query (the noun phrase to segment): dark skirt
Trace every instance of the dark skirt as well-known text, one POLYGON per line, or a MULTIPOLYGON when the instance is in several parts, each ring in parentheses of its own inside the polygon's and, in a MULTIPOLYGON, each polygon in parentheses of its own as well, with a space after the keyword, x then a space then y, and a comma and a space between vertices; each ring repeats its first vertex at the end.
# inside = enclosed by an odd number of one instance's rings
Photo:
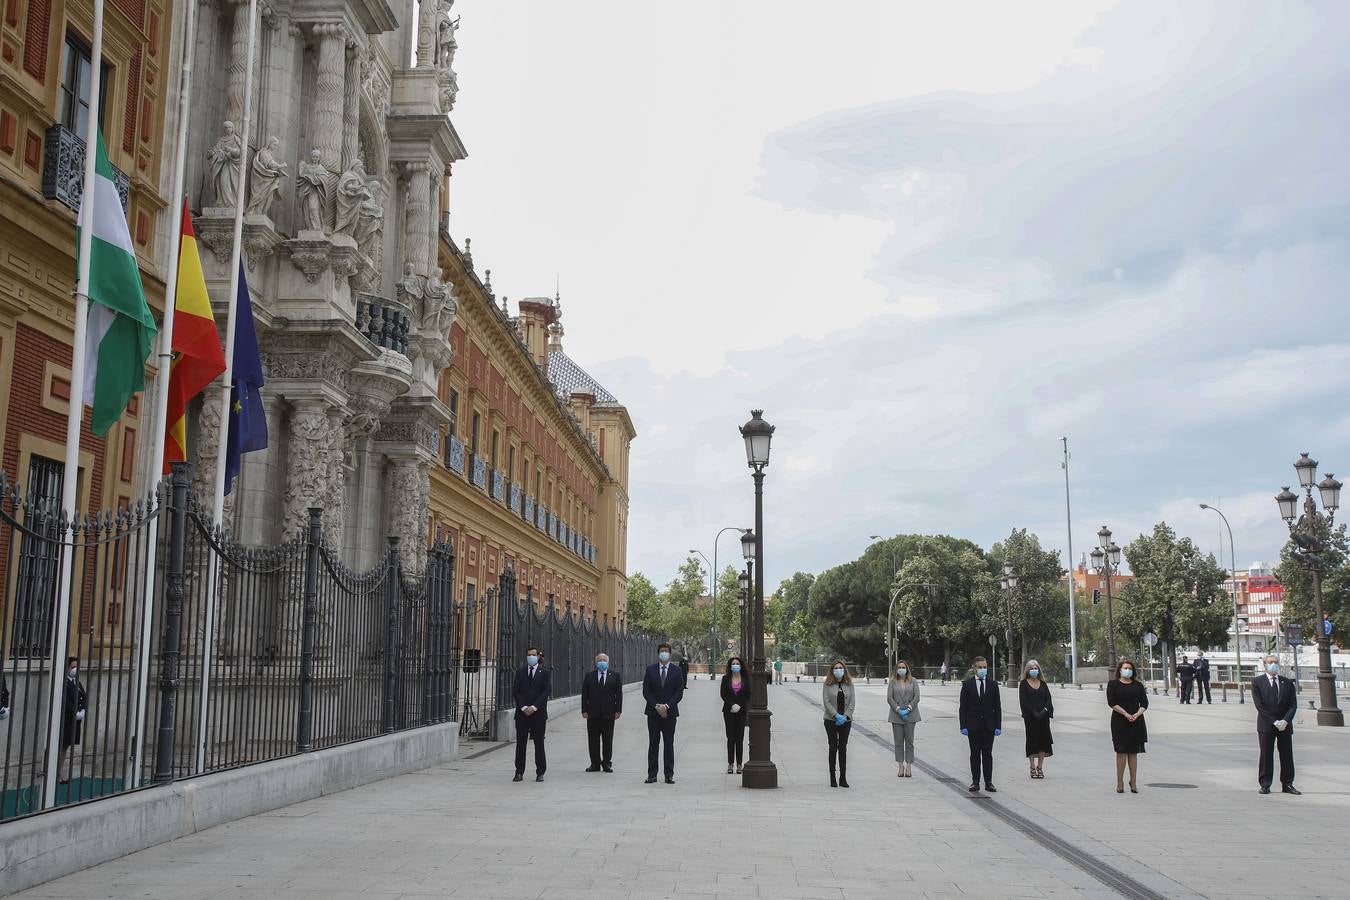
POLYGON ((1111 735, 1115 753, 1133 754, 1144 753, 1147 734, 1145 719, 1141 717, 1133 722, 1129 722, 1123 716, 1113 712, 1111 719, 1111 735))
POLYGON ((1026 756, 1030 757, 1044 753, 1047 757, 1053 755, 1052 743, 1053 743, 1049 718, 1038 719, 1028 717, 1024 719, 1026 756))

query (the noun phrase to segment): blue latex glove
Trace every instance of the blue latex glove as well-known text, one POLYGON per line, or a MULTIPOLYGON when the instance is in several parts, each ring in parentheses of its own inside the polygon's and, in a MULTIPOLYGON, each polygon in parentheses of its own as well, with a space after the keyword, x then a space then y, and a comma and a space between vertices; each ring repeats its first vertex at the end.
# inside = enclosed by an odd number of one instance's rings
POLYGON ((961 727, 960 732, 963 736, 968 736, 968 732, 969 733, 967 728, 962 728, 961 727))
POLYGON ((907 720, 910 712, 906 709, 898 709, 897 712, 899 716, 902 720, 907 720))
POLYGON ((846 715, 839 713, 837 713, 834 718, 836 726, 842 726, 846 721, 846 715))
POLYGON ((994 731, 994 736, 997 737, 1001 736, 1001 728, 996 728, 994 731))

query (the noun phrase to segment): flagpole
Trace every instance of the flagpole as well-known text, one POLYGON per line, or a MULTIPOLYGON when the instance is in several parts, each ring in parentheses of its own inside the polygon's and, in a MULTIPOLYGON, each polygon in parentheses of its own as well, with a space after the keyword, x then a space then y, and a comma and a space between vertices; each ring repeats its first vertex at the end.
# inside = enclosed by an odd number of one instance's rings
MULTIPOLYGON (((249 18, 242 123, 237 123, 242 147, 239 162, 239 173, 233 230, 226 335, 224 350, 225 362, 219 406, 219 426, 212 514, 212 525, 223 526, 226 463, 237 323, 237 312, 240 275, 243 218, 245 206, 246 162, 248 158, 252 109, 254 56, 257 27, 256 0, 249 0, 249 18)), ((198 721, 198 735, 196 751, 196 772, 203 772, 207 738, 209 686, 214 640, 214 622, 219 582, 216 564, 208 567, 208 586, 204 619, 205 627, 198 721)))
POLYGON ((1066 522, 1068 546, 1068 576, 1070 643, 1070 681, 1076 684, 1077 660, 1076 612, 1075 599, 1075 574, 1072 556, 1072 533, 1069 482, 1069 453, 1067 447, 1067 436, 1061 438, 1063 447, 1063 460, 1062 467, 1065 473, 1066 505, 1066 522))
POLYGON ((79 228, 77 284, 76 288, 70 393, 63 478, 62 511, 69 533, 57 529, 62 544, 50 666, 50 689, 43 808, 55 806, 63 712, 65 663, 69 643, 70 605, 81 432, 85 406, 84 387, 89 302, 88 297, 94 224, 95 179, 100 106, 104 0, 94 0, 94 21, 82 196, 80 213, 84 226, 79 228))
MULTIPOLYGON (((178 115, 171 196, 177 206, 173 242, 168 265, 164 314, 160 332, 160 348, 156 378, 156 405, 152 422, 152 445, 151 462, 154 481, 158 482, 162 468, 166 444, 168 389, 171 365, 179 267, 182 245, 182 225, 187 137, 193 63, 195 52, 196 3, 186 3, 184 23, 184 43, 179 84, 178 115)), ((159 512, 158 508, 149 525, 149 545, 145 581, 137 679, 136 719, 126 783, 133 787, 139 784, 144 749, 150 657, 155 603, 155 576, 157 561, 159 512)))

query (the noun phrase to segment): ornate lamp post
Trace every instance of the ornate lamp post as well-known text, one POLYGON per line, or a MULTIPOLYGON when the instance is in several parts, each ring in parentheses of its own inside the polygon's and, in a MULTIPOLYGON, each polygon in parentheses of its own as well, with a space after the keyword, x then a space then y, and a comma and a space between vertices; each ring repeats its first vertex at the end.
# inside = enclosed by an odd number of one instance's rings
POLYGON ((754 586, 754 573, 758 539, 754 529, 746 529, 743 533, 741 541, 743 557, 746 562, 746 570, 742 573, 744 594, 742 605, 743 620, 740 652, 743 657, 750 654, 753 649, 750 644, 752 608, 749 603, 754 586))
POLYGON ((753 612, 752 635, 753 639, 752 700, 749 716, 749 760, 743 768, 743 786, 749 788, 777 788, 777 771, 770 754, 770 717, 767 693, 768 679, 764 642, 763 575, 763 489, 764 471, 769 462, 770 442, 775 429, 762 418, 763 410, 752 410, 752 418, 739 429, 745 444, 748 465, 752 469, 755 488, 755 565, 753 594, 751 601, 753 612))
POLYGON ((1116 652, 1116 648, 1112 602, 1112 575, 1118 570, 1122 553, 1121 548, 1112 541, 1112 532, 1104 524, 1098 533, 1099 545, 1090 555, 1094 566, 1100 575, 1105 575, 1108 627, 1108 641, 1110 657, 1109 665, 1114 666, 1119 660, 1116 652))
POLYGON ((1319 706, 1316 719, 1319 725, 1344 726, 1344 716, 1337 702, 1330 653, 1330 637, 1323 626, 1324 612, 1321 581, 1326 562, 1321 555, 1328 549, 1327 536, 1331 532, 1343 484, 1331 474, 1314 484, 1318 463, 1310 458, 1308 453, 1303 453, 1294 465, 1305 494, 1301 516, 1298 507, 1298 495, 1285 486, 1275 498, 1295 544, 1294 556, 1308 565, 1312 575, 1317 624, 1319 706), (1319 511, 1313 496, 1313 486, 1318 489, 1323 510, 1319 511))
POLYGON ((747 567, 738 575, 740 618, 740 632, 738 638, 737 654, 744 659, 747 636, 746 602, 750 594, 752 582, 750 570, 752 564, 747 561, 747 567))
POLYGON ((1007 622, 1005 634, 1006 678, 1009 685, 1017 684, 1012 663, 1012 601, 1018 580, 1011 560, 1006 560, 1004 564, 1000 584, 1004 592, 1007 615, 1007 622))

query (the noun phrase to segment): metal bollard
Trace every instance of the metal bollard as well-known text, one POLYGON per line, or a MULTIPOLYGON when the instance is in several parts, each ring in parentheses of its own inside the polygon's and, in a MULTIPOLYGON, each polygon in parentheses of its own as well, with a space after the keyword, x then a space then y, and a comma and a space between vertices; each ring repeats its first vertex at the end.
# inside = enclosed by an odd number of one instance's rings
POLYGON ((1103 691, 1104 690, 1104 686, 1103 685, 1099 683, 1098 688, 1099 692, 1103 691))
POLYGON ((1226 703, 1228 702, 1227 697, 1227 682, 1223 682, 1221 685, 1221 702, 1226 703))
POLYGON ((1083 690, 1083 685, 1084 684, 1080 683, 1077 686, 1079 691, 1083 690))

